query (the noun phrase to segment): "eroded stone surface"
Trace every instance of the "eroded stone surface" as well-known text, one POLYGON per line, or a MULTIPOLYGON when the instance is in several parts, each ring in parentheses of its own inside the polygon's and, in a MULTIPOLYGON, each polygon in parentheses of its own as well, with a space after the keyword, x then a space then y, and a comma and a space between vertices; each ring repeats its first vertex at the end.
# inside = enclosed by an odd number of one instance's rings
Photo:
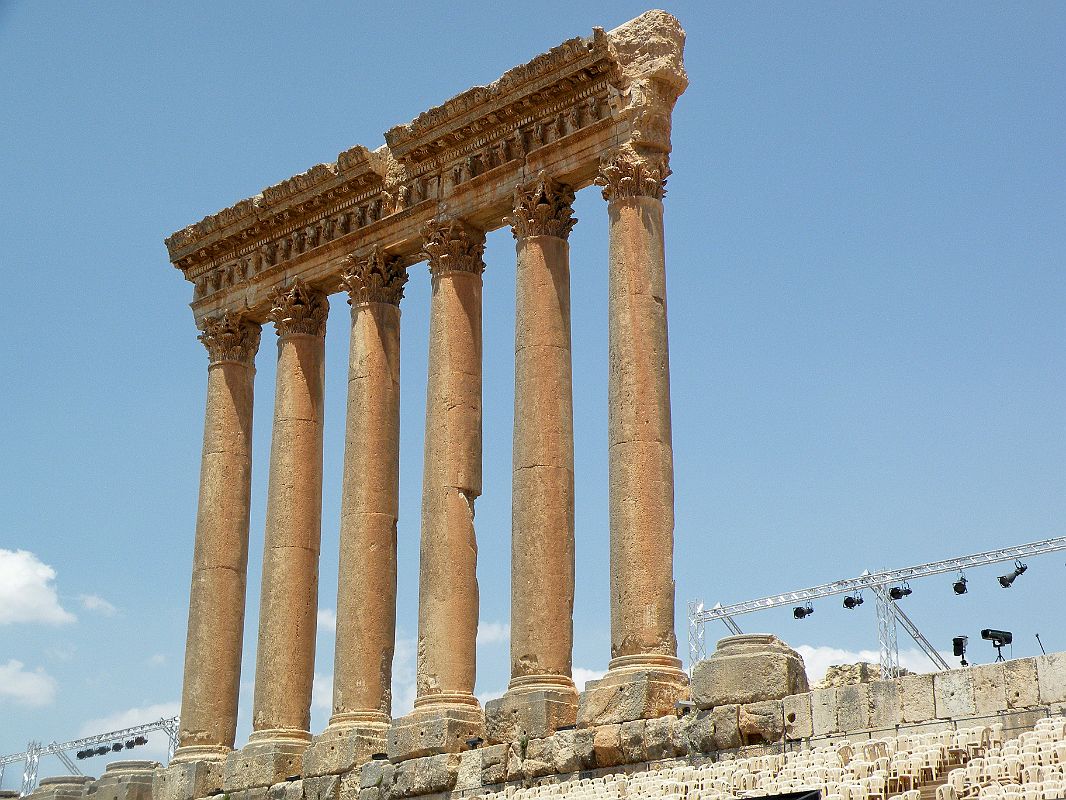
POLYGON ((677 670, 659 671, 652 669, 620 673, 609 672, 602 680, 587 682, 580 698, 577 721, 578 727, 591 727, 663 716, 674 712, 676 703, 688 696, 688 688, 684 674, 677 670))
POLYGON ((1066 702, 1066 653, 1053 653, 1035 658, 1038 681, 1039 701, 1044 704, 1066 702))
POLYGON ((933 676, 928 674, 919 674, 899 678, 899 689, 901 708, 902 722, 920 722, 935 719, 937 715, 934 694, 933 676))
POLYGON ((803 660, 799 654, 775 636, 758 634, 747 634, 720 639, 714 653, 707 659, 698 663, 693 670, 691 686, 692 697, 700 708, 709 708, 720 705, 753 703, 768 700, 778 700, 787 696, 809 691, 803 660))
POLYGON ((787 696, 782 700, 783 706, 785 734, 787 739, 794 740, 810 738, 813 734, 813 721, 810 692, 787 696))
POLYGON ((1035 659, 1029 658, 1008 661, 1004 663, 1008 707, 1014 709, 1025 708, 1037 705, 1040 701, 1039 696, 1039 684, 1035 659))
POLYGON ((935 717, 943 719, 976 715, 976 709, 974 693, 974 676, 972 670, 953 670, 946 672, 941 672, 933 675, 933 690, 935 701, 935 717))

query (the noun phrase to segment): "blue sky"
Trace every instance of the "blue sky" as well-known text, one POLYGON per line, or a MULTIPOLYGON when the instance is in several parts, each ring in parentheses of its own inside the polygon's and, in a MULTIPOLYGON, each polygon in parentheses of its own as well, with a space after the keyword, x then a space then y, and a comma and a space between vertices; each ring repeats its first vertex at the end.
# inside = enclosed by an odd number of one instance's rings
MULTIPOLYGON (((666 220, 676 473, 677 631, 685 652, 685 599, 735 601, 880 569, 1066 534, 1066 270, 1066 118, 1066 8, 1055 3, 675 3, 668 7, 687 29, 690 88, 678 103, 666 220)), ((0 753, 176 712, 180 689, 207 362, 187 307, 192 289, 168 263, 162 239, 171 232, 358 143, 376 148, 384 130, 593 26, 613 27, 647 9, 642 3, 534 3, 392 4, 243 2, 182 4, 10 2, 0 5, 0 236, 7 301, 0 359, 5 410, 0 429, 0 753)), ((578 545, 575 666, 591 675, 608 662, 606 422, 606 212, 596 190, 579 192, 572 245, 578 545)), ((482 598, 477 692, 488 697, 506 687, 513 368, 514 241, 502 230, 489 235, 485 297, 485 488, 477 510, 482 598)), ((1061 600, 1064 558, 1037 558, 1009 593, 995 585, 996 568, 972 572, 970 595, 953 597, 948 576, 916 583, 905 608, 931 640, 948 650, 952 635, 969 634, 975 663, 994 657, 977 636, 982 626, 1012 629, 1017 656, 1066 647, 1061 600)), ((404 300, 397 713, 412 693, 429 279, 418 265, 404 300)), ((346 305, 337 297, 327 337, 326 462, 315 730, 328 718, 347 350, 346 305)), ((740 620, 745 630, 773 632, 806 649, 812 667, 877 648, 873 603, 848 613, 833 599, 800 623, 786 609, 740 620)), ((266 331, 258 362, 251 557, 241 736, 247 735, 274 377, 272 332, 266 331)))

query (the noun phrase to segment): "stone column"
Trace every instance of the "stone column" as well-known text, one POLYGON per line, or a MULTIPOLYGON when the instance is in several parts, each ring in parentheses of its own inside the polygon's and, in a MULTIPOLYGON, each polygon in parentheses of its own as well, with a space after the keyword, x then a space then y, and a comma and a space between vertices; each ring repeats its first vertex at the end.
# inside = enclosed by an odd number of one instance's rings
POLYGON ((322 423, 324 338, 328 305, 326 297, 297 279, 290 287, 276 290, 272 295, 270 316, 278 333, 278 363, 268 491, 252 733, 247 746, 227 761, 223 784, 227 790, 268 786, 301 772, 303 752, 309 742, 310 710, 316 637, 322 482, 322 423))
POLYGON ((505 696, 486 705, 487 739, 492 743, 544 737, 576 721, 578 695, 571 676, 572 660, 574 581, 574 479, 573 422, 568 235, 576 221, 572 216, 573 189, 555 182, 542 172, 535 180, 516 189, 513 214, 509 220, 517 243, 515 366, 511 574, 511 679, 505 696))
POLYGON ((662 197, 668 171, 665 153, 642 154, 626 147, 602 161, 598 182, 608 203, 609 225, 609 490, 611 625, 612 656, 607 676, 587 692, 579 717, 582 725, 669 714, 688 688, 677 654, 674 627, 673 536, 673 477, 662 197))
POLYGON ((351 257, 342 279, 352 305, 347 414, 340 533, 340 559, 332 716, 327 728, 304 757, 304 775, 344 773, 369 760, 373 754, 385 752, 391 713, 391 680, 396 618, 396 529, 398 516, 400 393, 400 303, 408 272, 398 259, 385 256, 375 247, 367 258, 351 257))
POLYGON ((206 760, 221 760, 233 748, 236 726, 246 594, 250 496, 254 360, 260 341, 260 326, 238 313, 229 312, 206 320, 200 339, 208 350, 209 358, 204 438, 184 674, 179 742, 173 761, 177 763, 206 760))
POLYGON ((475 681, 475 648, 479 603, 476 570, 477 549, 474 526, 474 501, 481 493, 482 291, 484 234, 455 220, 428 224, 424 232, 424 251, 429 259, 432 284, 419 587, 419 611, 416 676, 417 694, 413 713, 393 724, 389 736, 388 752, 393 761, 466 749, 466 740, 484 735, 484 721, 480 705, 473 693, 475 681))

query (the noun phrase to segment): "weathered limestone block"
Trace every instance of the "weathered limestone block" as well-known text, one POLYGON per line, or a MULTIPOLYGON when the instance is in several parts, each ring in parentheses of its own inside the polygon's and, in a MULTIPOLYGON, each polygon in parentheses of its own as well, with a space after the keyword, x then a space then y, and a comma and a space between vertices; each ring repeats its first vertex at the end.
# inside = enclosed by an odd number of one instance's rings
POLYGON ((1006 685, 1006 671, 1003 663, 993 663, 974 667, 969 671, 972 673, 976 714, 993 714, 1001 712, 1007 709, 1006 685))
POLYGON ((540 777, 554 773, 552 747, 550 740, 545 738, 530 739, 527 744, 524 758, 522 762, 522 773, 525 778, 531 779, 540 777))
POLYGON ((1039 701, 1043 704, 1057 703, 1066 701, 1066 653, 1052 653, 1035 658, 1038 679, 1039 695, 1039 701))
POLYGON ((783 699, 785 738, 791 740, 807 739, 813 736, 813 721, 811 701, 810 692, 788 696, 783 699))
POLYGON ((1008 661, 1004 663, 1008 707, 1012 709, 1032 707, 1040 703, 1036 661, 1033 657, 1008 661))
POLYGON ((824 736, 839 732, 837 706, 837 695, 838 689, 834 688, 818 689, 811 692, 812 719, 814 736, 824 736))
POLYGON ((479 748, 466 751, 459 755, 459 766, 455 788, 456 792, 474 789, 478 789, 482 786, 483 750, 479 748))
POLYGON ((396 766, 390 797, 405 798, 434 793, 451 791, 456 785, 459 767, 459 756, 456 752, 406 760, 396 766))
POLYGON ((467 742, 472 738, 481 737, 484 731, 483 719, 480 709, 448 708, 449 709, 417 710, 402 718, 394 721, 389 731, 387 752, 390 759, 396 761, 450 753, 458 753, 468 748, 467 742))
POLYGON ((371 756, 385 751, 387 744, 385 725, 376 731, 368 725, 358 727, 336 727, 328 728, 321 735, 317 736, 304 753, 302 774, 307 777, 342 774, 353 770, 370 760, 371 756))
POLYGON ((482 755, 482 774, 481 781, 482 785, 492 785, 503 783, 506 779, 506 763, 508 746, 503 744, 482 747, 480 751, 482 755))
POLYGON ((294 780, 280 783, 269 787, 267 791, 266 800, 303 800, 304 796, 304 785, 302 780, 294 780))
MULTIPOLYGON (((301 780, 303 796, 297 800, 341 800, 343 787, 342 777, 335 775, 325 775, 314 777, 306 777, 301 780)), ((353 772, 349 774, 354 778, 353 785, 358 789, 359 772, 353 772)), ((298 782, 290 782, 291 785, 298 782)))
POLYGON ((623 763, 624 759, 620 740, 621 724, 607 724, 595 728, 593 743, 596 767, 610 767, 623 763))
POLYGON ((899 685, 896 680, 880 680, 868 683, 869 701, 869 726, 874 729, 886 729, 893 728, 901 721, 900 714, 900 702, 899 685))
POLYGON ((580 769, 585 770, 595 768, 596 764, 595 747, 594 749, 595 729, 578 729, 573 732, 574 753, 580 763, 580 769))
POLYGON ((646 748, 644 740, 645 734, 645 720, 635 720, 621 725, 620 734, 620 739, 624 763, 635 763, 647 760, 646 748))
POLYGON ((662 717, 647 720, 645 724, 644 739, 647 760, 651 761, 671 758, 688 754, 687 740, 681 733, 680 721, 674 714, 662 717))
POLYGON ((390 762, 383 759, 376 759, 363 764, 359 771, 359 789, 380 788, 389 788, 394 781, 396 766, 390 762))
POLYGON ((36 800, 84 800, 88 795, 90 785, 94 779, 90 776, 71 776, 54 776, 41 779, 37 787, 29 796, 36 800))
POLYGON ((523 757, 521 745, 517 742, 513 742, 507 745, 506 766, 506 780, 518 780, 523 778, 523 772, 522 767, 523 757))
POLYGON ((971 716, 976 714, 973 671, 969 669, 961 669, 933 674, 933 687, 935 703, 936 717, 942 719, 971 716))
POLYGON ((929 674, 903 676, 898 680, 902 721, 907 723, 928 721, 936 718, 936 708, 934 700, 934 689, 933 676, 929 674))
POLYGON ((858 683, 841 686, 836 689, 837 729, 842 732, 848 732, 866 729, 870 727, 870 700, 868 684, 858 683))
POLYGON ((720 639, 714 653, 707 659, 696 664, 691 679, 692 698, 701 709, 730 704, 745 704, 778 699, 808 691, 808 685, 802 656, 775 636, 760 634, 748 634, 720 639))
POLYGON ((183 763, 172 763, 163 769, 154 772, 153 795, 154 800, 187 800, 206 797, 221 792, 223 782, 223 761, 198 761, 183 763))
POLYGON ((580 696, 577 725, 580 729, 664 716, 675 712, 675 703, 687 695, 687 688, 670 676, 658 670, 640 670, 615 673, 610 672, 601 680, 587 682, 580 696))
POLYGON ((713 711, 704 710, 690 713, 681 718, 679 722, 679 729, 687 744, 687 749, 690 754, 708 753, 717 749, 714 737, 715 730, 712 718, 713 711))
POLYGON ((783 704, 781 700, 768 700, 740 706, 738 714, 738 724, 742 745, 746 746, 768 744, 781 741, 784 734, 784 715, 783 704))
MULTIPOLYGON (((550 737, 544 739, 547 756, 556 774, 565 774, 579 771, 583 768, 581 755, 578 746, 578 731, 570 729, 557 732, 550 737)), ((591 762, 591 736, 584 736, 589 745, 589 759, 591 762)))
POLYGON ((147 760, 126 760, 107 763, 104 774, 96 780, 92 792, 96 800, 152 800, 154 784, 154 771, 162 767, 159 762, 147 760))
POLYGON ((518 694, 509 694, 485 703, 485 738, 490 743, 512 742, 524 736, 531 739, 548 737, 559 728, 574 725, 577 711, 576 692, 571 697, 568 693, 553 689, 541 691, 529 691, 518 694))
POLYGON ((714 749, 719 750, 735 749, 741 746, 741 739, 739 727, 739 705, 727 705, 715 708, 710 711, 710 718, 713 731, 714 749))
POLYGON ((265 741, 260 743, 250 742, 241 750, 232 752, 225 760, 222 773, 222 788, 228 793, 246 789, 265 788, 293 779, 299 778, 302 771, 302 758, 308 744, 294 741, 265 741))

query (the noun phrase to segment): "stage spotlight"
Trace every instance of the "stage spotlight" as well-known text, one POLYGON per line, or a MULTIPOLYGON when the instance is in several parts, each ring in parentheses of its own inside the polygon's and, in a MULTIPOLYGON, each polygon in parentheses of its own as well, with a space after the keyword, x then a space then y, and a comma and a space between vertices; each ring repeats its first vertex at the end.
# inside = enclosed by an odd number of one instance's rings
POLYGON ((117 742, 112 744, 110 748, 112 752, 118 752, 122 751, 123 747, 123 743, 117 742))
POLYGON ((1010 588, 1015 580, 1027 570, 1027 565, 1020 561, 1016 561, 1014 569, 1006 575, 998 577, 998 580, 1002 588, 1010 588))
POLYGON ((125 742, 124 747, 127 749, 133 749, 136 745, 135 741, 131 739, 125 742))
POLYGON ((963 666, 968 666, 965 656, 968 638, 967 636, 958 636, 953 638, 953 654, 961 659, 960 664, 963 666))
POLYGON ((889 596, 894 600, 899 600, 913 593, 908 583, 905 582, 902 586, 892 587, 889 591, 889 596))
POLYGON ((95 749, 95 755, 104 755, 110 752, 110 748, 106 746, 100 746, 95 749))
POLYGON ((844 597, 843 602, 843 607, 850 610, 862 605, 864 601, 860 593, 855 595, 849 595, 844 597))
POLYGON ((993 629, 983 629, 981 632, 982 639, 990 641, 997 650, 997 662, 1005 661, 1002 654, 1002 647, 1011 644, 1013 639, 1012 632, 1008 631, 993 629))
POLYGON ((795 619, 800 620, 814 613, 813 607, 809 603, 804 606, 798 606, 793 609, 793 614, 795 619))
POLYGON ((148 739, 144 736, 136 736, 133 742, 137 745, 145 745, 148 743, 148 739))
POLYGON ((90 756, 92 751, 81 750, 76 753, 77 759, 82 760, 90 756))
POLYGON ((960 573, 958 580, 952 585, 954 593, 958 595, 966 594, 968 590, 967 587, 967 580, 964 575, 965 574, 960 573))

